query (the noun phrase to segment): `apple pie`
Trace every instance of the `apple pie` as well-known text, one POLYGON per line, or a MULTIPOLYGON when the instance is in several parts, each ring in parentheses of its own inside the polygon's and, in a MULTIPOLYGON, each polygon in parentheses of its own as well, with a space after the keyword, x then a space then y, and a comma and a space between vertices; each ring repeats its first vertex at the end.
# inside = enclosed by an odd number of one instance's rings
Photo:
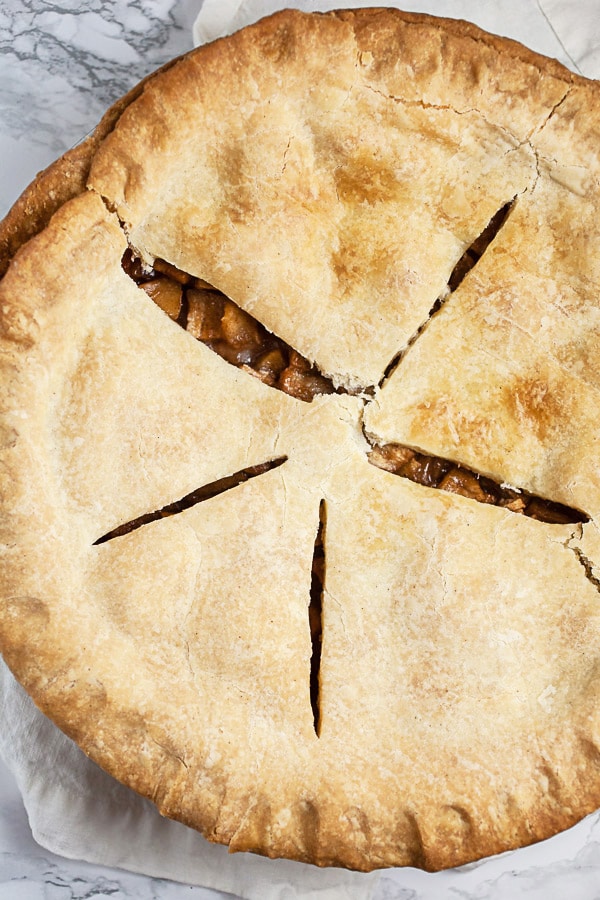
POLYGON ((35 179, 0 227, 1 494, 0 649, 11 670, 46 714, 108 772, 155 803, 159 810, 231 849, 361 870, 407 865, 438 870, 544 839, 600 807, 600 88, 513 42, 486 34, 470 24, 378 8, 320 14, 285 11, 188 54, 151 76, 110 110, 93 135, 35 179))

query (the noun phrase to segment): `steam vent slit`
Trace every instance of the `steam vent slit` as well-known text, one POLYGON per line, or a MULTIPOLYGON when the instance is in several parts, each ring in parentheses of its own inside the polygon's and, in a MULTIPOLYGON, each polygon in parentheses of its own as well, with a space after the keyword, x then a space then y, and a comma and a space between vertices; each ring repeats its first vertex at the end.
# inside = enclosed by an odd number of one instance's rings
POLYGON ((402 445, 390 443, 379 446, 375 445, 369 454, 369 463, 424 486, 457 494, 479 502, 498 506, 549 524, 575 524, 589 522, 589 516, 577 509, 529 493, 518 488, 498 483, 491 479, 450 460, 423 454, 402 445))
POLYGON ((264 326, 227 296, 207 282, 193 276, 158 258, 150 268, 128 248, 123 255, 122 266, 125 272, 165 313, 185 330, 232 365, 241 368, 265 383, 305 402, 310 402, 317 394, 328 394, 342 391, 335 388, 331 379, 322 374, 316 366, 264 326))
POLYGON ((316 736, 320 736, 321 715, 320 706, 320 675, 322 636, 323 631, 322 620, 322 607, 325 573, 325 528, 326 518, 325 501, 321 500, 319 508, 319 524, 315 541, 313 554, 309 614, 309 620, 312 648, 310 672, 310 697, 313 714, 314 725, 316 736))
POLYGON ((450 274, 447 291, 435 300, 426 319, 409 339, 406 345, 395 355, 387 366, 379 383, 380 388, 389 379, 403 359, 407 351, 418 339, 428 326, 431 320, 445 304, 448 298, 459 286, 465 277, 481 258, 492 241, 497 235, 505 221, 514 203, 514 198, 496 212, 479 236, 472 243, 465 251, 450 274))
POLYGON ((95 541, 93 545, 98 545, 131 532, 151 522, 180 513, 203 501, 236 487, 252 478, 259 476, 283 464, 288 457, 283 456, 242 470, 196 489, 179 500, 165 506, 158 510, 145 514, 117 527, 95 541))
POLYGON ((454 292, 468 273, 480 259, 500 230, 506 219, 514 201, 514 198, 496 212, 482 232, 465 251, 454 268, 449 278, 448 285, 450 292, 454 292))

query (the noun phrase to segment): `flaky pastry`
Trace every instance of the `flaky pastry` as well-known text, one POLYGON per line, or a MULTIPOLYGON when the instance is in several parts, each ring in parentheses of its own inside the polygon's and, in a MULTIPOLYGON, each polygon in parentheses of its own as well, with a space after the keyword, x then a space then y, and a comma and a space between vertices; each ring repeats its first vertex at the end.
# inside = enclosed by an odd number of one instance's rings
POLYGON ((463 23, 379 8, 310 15, 288 10, 189 54, 152 76, 109 111, 94 135, 39 176, 0 227, 1 497, 0 650, 39 707, 102 767, 172 816, 235 850, 363 870, 404 864, 438 870, 546 838, 600 806, 600 570, 600 428, 599 87, 518 45, 463 23))

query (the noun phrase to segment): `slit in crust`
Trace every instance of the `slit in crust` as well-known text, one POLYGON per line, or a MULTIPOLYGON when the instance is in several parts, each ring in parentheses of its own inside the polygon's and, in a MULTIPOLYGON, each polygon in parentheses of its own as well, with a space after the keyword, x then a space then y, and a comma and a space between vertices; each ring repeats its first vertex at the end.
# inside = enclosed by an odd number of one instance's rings
POLYGON ((590 518, 581 511, 529 493, 514 487, 498 483, 455 462, 421 453, 399 444, 392 443, 374 447, 369 454, 371 464, 422 485, 460 495, 484 503, 498 506, 546 523, 555 524, 586 523, 590 518))
POLYGON ((234 488, 250 479, 261 475, 281 465, 286 461, 287 457, 280 457, 255 466, 249 467, 211 483, 203 486, 186 495, 182 498, 155 511, 145 514, 118 526, 95 541, 93 545, 98 545, 129 533, 151 522, 177 514, 197 504, 234 488))
POLYGON ((164 260, 156 259, 152 268, 148 268, 129 248, 125 253, 122 262, 123 269, 151 298, 164 311, 183 328, 231 364, 243 369, 263 382, 305 402, 310 402, 316 395, 338 392, 330 379, 320 373, 317 367, 277 336, 267 331, 262 324, 207 282, 183 272, 164 260))
POLYGON ((310 694, 315 733, 319 738, 321 721, 320 696, 320 676, 321 654, 323 627, 322 616, 322 604, 325 576, 325 550, 324 537, 326 517, 325 501, 321 500, 319 508, 319 524, 315 540, 312 565, 309 613, 309 620, 312 648, 310 672, 310 694))

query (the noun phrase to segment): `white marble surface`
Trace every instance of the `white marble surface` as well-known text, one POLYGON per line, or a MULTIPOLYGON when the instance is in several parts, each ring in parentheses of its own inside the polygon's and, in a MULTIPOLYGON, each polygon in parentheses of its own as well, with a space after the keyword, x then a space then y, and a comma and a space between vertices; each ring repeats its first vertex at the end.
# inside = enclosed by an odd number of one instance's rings
POLYGON ((79 0, 4 0, 0 5, 0 212, 1 217, 37 172, 92 130, 108 106, 148 73, 170 59, 192 47, 192 25, 203 0, 90 0, 84 3, 79 0))
MULTIPOLYGON (((79 0, 4 0, 0 7, 0 213, 4 214, 35 173, 91 130, 109 104, 161 63, 192 47, 191 28, 202 0, 90 0, 84 4, 79 0)), ((548 900, 598 900, 600 896, 600 819, 594 815, 567 833, 542 844, 457 871, 432 875, 412 870, 383 873, 373 900, 548 900)), ((21 799, 10 771, 0 762, 0 900, 81 900, 99 897, 169 900, 219 900, 232 895, 58 857, 39 846, 32 838, 21 799)), ((293 895, 282 888, 281 900, 293 895)))

